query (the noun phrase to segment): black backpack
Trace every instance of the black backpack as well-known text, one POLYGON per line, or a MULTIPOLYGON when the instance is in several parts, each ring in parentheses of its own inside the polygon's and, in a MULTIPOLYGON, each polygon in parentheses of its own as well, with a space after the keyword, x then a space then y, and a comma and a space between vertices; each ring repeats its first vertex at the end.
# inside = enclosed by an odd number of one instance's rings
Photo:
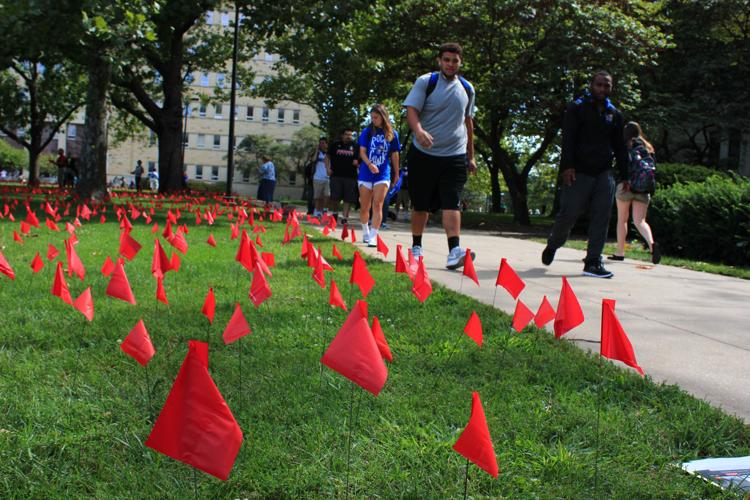
POLYGON ((634 141, 633 147, 629 151, 628 179, 631 191, 635 193, 643 193, 654 194, 656 185, 655 176, 656 167, 653 156, 641 141, 634 141))

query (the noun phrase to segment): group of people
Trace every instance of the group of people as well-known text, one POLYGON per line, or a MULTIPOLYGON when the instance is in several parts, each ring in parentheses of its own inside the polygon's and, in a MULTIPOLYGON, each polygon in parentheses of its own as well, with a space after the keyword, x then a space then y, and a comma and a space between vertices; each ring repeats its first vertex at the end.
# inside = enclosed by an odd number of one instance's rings
POLYGON ((58 157, 54 160, 49 160, 50 163, 54 164, 57 168, 57 183, 60 188, 69 187, 73 187, 75 184, 78 176, 77 161, 76 157, 67 157, 64 150, 62 148, 58 150, 58 157))
MULTIPOLYGON (((142 164, 142 160, 138 160, 137 159, 135 169, 130 173, 134 175, 134 183, 129 187, 137 189, 135 190, 140 193, 142 190, 142 181, 145 170, 142 164)), ((149 183, 150 190, 155 191, 159 189, 159 177, 155 165, 152 163, 149 167, 147 175, 149 183)))

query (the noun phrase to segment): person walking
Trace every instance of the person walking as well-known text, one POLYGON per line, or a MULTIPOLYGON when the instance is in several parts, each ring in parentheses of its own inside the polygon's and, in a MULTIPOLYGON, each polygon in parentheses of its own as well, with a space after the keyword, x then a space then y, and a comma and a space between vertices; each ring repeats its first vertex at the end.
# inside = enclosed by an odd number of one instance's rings
POLYGON ((623 139, 623 115, 609 100, 613 85, 612 75, 605 71, 598 71, 591 79, 588 92, 568 105, 565 111, 563 124, 561 164, 562 187, 560 195, 560 206, 542 255, 542 263, 547 266, 552 263, 557 249, 564 245, 578 217, 588 209, 589 219, 587 252, 584 262, 583 275, 610 279, 614 274, 603 267, 601 255, 606 239, 615 190, 615 183, 612 164, 614 158, 621 172, 627 166, 627 153, 623 139))
POLYGON ((627 237, 631 206, 633 221, 635 226, 648 245, 652 262, 657 265, 661 259, 661 254, 659 246, 654 240, 651 228, 646 221, 646 216, 652 192, 651 187, 645 188, 631 185, 631 174, 636 172, 644 160, 649 166, 654 166, 654 149, 644 135, 640 126, 637 122, 628 122, 624 127, 624 139, 628 152, 629 163, 627 169, 619 171, 619 182, 616 189, 616 201, 618 218, 617 223, 617 252, 607 257, 613 261, 623 261, 625 257, 625 242, 627 237))
POLYGON ((264 202, 267 205, 273 202, 273 195, 275 188, 276 182, 275 167, 271 160, 268 156, 265 155, 261 157, 263 162, 259 169, 260 178, 257 195, 257 199, 264 202))
POLYGON ((439 47, 437 57, 439 71, 419 76, 402 105, 407 109, 407 119, 414 137, 407 159, 410 174, 409 191, 413 206, 411 221, 412 237, 412 252, 416 258, 422 255, 422 236, 429 218, 429 212, 442 208, 442 221, 448 243, 449 252, 446 265, 447 269, 457 269, 463 266, 467 250, 460 247, 460 230, 461 226, 460 201, 468 172, 474 173, 476 169, 473 141, 473 123, 475 92, 473 86, 459 75, 462 59, 462 47, 455 43, 445 43, 439 47))
POLYGON ((67 172, 68 160, 63 149, 61 147, 58 151, 58 157, 54 161, 48 160, 53 164, 57 166, 57 179, 58 187, 63 188, 65 184, 65 176, 67 172))
POLYGON ((339 203, 343 201, 343 217, 340 222, 347 224, 351 207, 356 204, 359 196, 357 183, 359 160, 359 146, 353 140, 353 131, 350 127, 342 130, 340 139, 330 144, 327 156, 331 173, 330 180, 330 196, 332 212, 337 218, 339 203))
POLYGON ((156 169, 155 163, 151 162, 149 163, 148 172, 149 186, 151 191, 157 191, 159 186, 159 178, 158 173, 156 169))
POLYGON ((372 247, 377 247, 377 235, 383 219, 383 206, 386 194, 392 181, 399 177, 399 159, 400 145, 397 132, 392 128, 387 110, 382 104, 376 104, 370 111, 371 124, 363 130, 359 137, 359 154, 361 159, 358 178, 360 209, 360 221, 362 225, 362 241, 372 247), (368 222, 371 206, 372 208, 372 228, 368 227, 368 222))
POLYGON ((328 204, 328 200, 330 193, 328 160, 327 159, 328 143, 327 138, 320 138, 319 144, 312 177, 313 195, 315 206, 314 217, 321 217, 324 209, 328 204))
POLYGON ((141 182, 144 171, 141 160, 137 160, 135 169, 131 173, 135 175, 135 187, 137 192, 140 193, 141 191, 141 182))

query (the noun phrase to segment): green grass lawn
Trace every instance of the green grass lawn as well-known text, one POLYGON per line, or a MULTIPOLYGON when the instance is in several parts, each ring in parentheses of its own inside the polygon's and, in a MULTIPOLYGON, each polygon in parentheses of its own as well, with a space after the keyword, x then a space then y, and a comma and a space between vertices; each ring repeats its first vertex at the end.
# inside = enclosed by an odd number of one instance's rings
MULTIPOLYGON (((347 436, 351 382, 318 363, 323 349, 333 338, 347 314, 327 307, 328 290, 322 290, 310 279, 311 271, 300 258, 300 240, 280 249, 283 225, 274 223, 262 237, 266 251, 275 252, 277 264, 270 282, 274 297, 255 310, 247 296, 251 278, 234 260, 239 240, 229 241, 229 223, 224 216, 213 227, 193 225, 194 216, 185 213, 190 248, 178 273, 168 272, 164 282, 170 306, 155 302, 156 283, 150 273, 154 237, 140 219, 131 234, 144 248, 125 268, 138 303, 136 307, 105 295, 107 280, 98 272, 106 255, 116 256, 119 232, 116 222, 86 224, 77 231, 80 243, 76 249, 87 269, 85 283, 68 278, 73 297, 92 285, 96 315, 89 325, 77 311, 49 293, 52 281, 49 265, 34 276, 28 265, 37 251, 44 255, 49 242, 61 249, 65 234, 36 229, 22 246, 11 240, 18 223, 0 222, 1 249, 16 271, 16 281, 0 276, 3 311, 0 339, 0 495, 7 498, 119 497, 191 497, 228 498, 345 496, 347 436), (187 351, 187 339, 210 339, 210 372, 244 432, 245 440, 229 480, 224 483, 143 446, 187 351), (149 409, 144 369, 120 351, 119 343, 142 317, 158 351, 148 367, 154 405, 149 409), (236 302, 240 302, 254 333, 226 347, 220 337, 236 302), (217 318, 211 329, 199 311, 209 286, 215 288, 217 318), (220 246, 214 249, 205 243, 211 232, 220 246), (239 349, 243 350, 243 373, 239 372, 239 349)), ((481 395, 501 472, 496 481, 473 465, 469 470, 469 495, 476 497, 555 498, 678 498, 735 497, 680 471, 676 463, 699 457, 750 454, 749 427, 672 386, 659 385, 584 353, 571 344, 534 329, 511 335, 508 315, 436 285, 433 295, 421 306, 408 290, 408 277, 393 272, 393 265, 370 259, 369 268, 378 283, 368 298, 370 315, 378 315, 395 358, 385 387, 378 398, 355 388, 349 493, 357 497, 458 497, 463 495, 465 460, 451 449, 469 418, 472 390, 481 395), (461 332, 473 309, 484 323, 485 345, 480 349, 461 332), (598 492, 593 488, 598 457, 598 492)), ((349 305, 358 294, 347 285, 354 247, 310 231, 335 269, 333 275, 349 305), (330 255, 335 241, 346 258, 340 263, 330 255)))

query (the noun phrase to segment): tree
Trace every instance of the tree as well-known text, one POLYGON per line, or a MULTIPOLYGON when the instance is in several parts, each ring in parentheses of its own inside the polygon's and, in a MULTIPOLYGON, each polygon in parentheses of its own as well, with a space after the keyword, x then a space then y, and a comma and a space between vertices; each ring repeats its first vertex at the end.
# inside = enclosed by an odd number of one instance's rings
POLYGON ((272 137, 267 135, 248 135, 239 143, 236 166, 239 170, 245 173, 253 173, 257 172, 258 167, 263 163, 262 158, 267 157, 271 158, 278 173, 289 169, 290 160, 289 155, 289 145, 278 141, 272 137))

